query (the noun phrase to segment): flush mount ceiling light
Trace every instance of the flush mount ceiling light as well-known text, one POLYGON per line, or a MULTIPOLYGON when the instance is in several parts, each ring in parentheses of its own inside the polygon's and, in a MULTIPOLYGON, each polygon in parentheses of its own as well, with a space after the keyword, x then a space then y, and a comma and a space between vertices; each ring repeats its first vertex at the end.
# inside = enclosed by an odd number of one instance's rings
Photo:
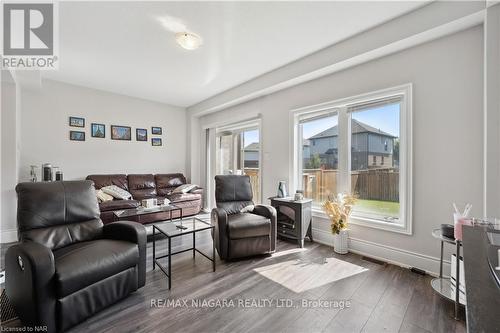
POLYGON ((176 36, 176 40, 179 45, 185 49, 190 50, 194 50, 198 48, 202 43, 202 41, 201 37, 193 33, 187 32, 179 32, 174 36, 176 36))

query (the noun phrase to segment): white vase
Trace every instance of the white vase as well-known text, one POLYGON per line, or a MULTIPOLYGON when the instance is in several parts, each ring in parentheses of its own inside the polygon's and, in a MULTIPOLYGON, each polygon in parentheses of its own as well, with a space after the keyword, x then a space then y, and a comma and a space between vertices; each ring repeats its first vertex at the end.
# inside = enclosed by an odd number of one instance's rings
POLYGON ((333 235, 334 239, 334 252, 338 253, 339 254, 347 254, 348 252, 348 231, 347 229, 343 229, 341 230, 340 230, 339 234, 335 234, 333 235))

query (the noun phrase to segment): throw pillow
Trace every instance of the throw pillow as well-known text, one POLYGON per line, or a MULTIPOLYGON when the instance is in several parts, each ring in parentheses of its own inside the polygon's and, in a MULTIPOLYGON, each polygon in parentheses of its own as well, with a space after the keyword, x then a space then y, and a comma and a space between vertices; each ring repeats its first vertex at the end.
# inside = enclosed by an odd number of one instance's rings
POLYGON ((197 190, 202 189, 203 189, 203 188, 197 185, 195 185, 195 187, 190 190, 189 193, 192 193, 197 190))
POLYGON ((240 212, 242 213, 253 212, 253 211, 255 207, 254 205, 248 205, 244 207, 243 207, 240 212))
POLYGON ((100 189, 101 190, 96 190, 96 195, 100 203, 103 202, 111 201, 115 198, 114 197, 106 193, 100 189))
POLYGON ((194 184, 185 184, 175 188, 175 190, 171 193, 186 193, 192 190, 198 186, 194 184))
POLYGON ((130 193, 123 189, 115 185, 111 185, 111 186, 102 187, 101 189, 104 193, 108 194, 117 199, 125 200, 129 200, 133 197, 130 193))

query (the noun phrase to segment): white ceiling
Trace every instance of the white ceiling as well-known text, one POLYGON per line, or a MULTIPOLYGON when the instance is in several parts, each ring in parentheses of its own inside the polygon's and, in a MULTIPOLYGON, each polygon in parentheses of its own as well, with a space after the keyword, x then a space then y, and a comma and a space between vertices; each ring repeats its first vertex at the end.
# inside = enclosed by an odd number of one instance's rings
POLYGON ((423 2, 369 2, 59 2, 60 29, 60 62, 58 71, 43 71, 42 77, 184 107, 193 105, 214 95, 386 21, 422 6, 423 2), (176 26, 183 25, 203 38, 203 45, 196 51, 186 51, 176 44, 173 32, 162 25, 161 19, 169 21, 168 28, 175 30, 176 26))

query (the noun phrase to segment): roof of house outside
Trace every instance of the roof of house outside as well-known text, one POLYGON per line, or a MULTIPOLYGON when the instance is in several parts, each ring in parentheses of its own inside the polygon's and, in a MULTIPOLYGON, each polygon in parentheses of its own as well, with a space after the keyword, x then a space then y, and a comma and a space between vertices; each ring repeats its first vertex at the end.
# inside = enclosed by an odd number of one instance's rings
POLYGON ((251 143, 245 147, 244 146, 244 151, 258 151, 259 149, 259 143, 257 142, 253 142, 255 143, 251 143))
MULTIPOLYGON (((397 137, 393 135, 371 126, 353 119, 351 124, 352 128, 352 134, 361 133, 367 133, 365 132, 373 133, 394 138, 397 137)), ((338 136, 338 125, 336 125, 321 132, 309 138, 310 139, 317 139, 321 138, 338 136)))

